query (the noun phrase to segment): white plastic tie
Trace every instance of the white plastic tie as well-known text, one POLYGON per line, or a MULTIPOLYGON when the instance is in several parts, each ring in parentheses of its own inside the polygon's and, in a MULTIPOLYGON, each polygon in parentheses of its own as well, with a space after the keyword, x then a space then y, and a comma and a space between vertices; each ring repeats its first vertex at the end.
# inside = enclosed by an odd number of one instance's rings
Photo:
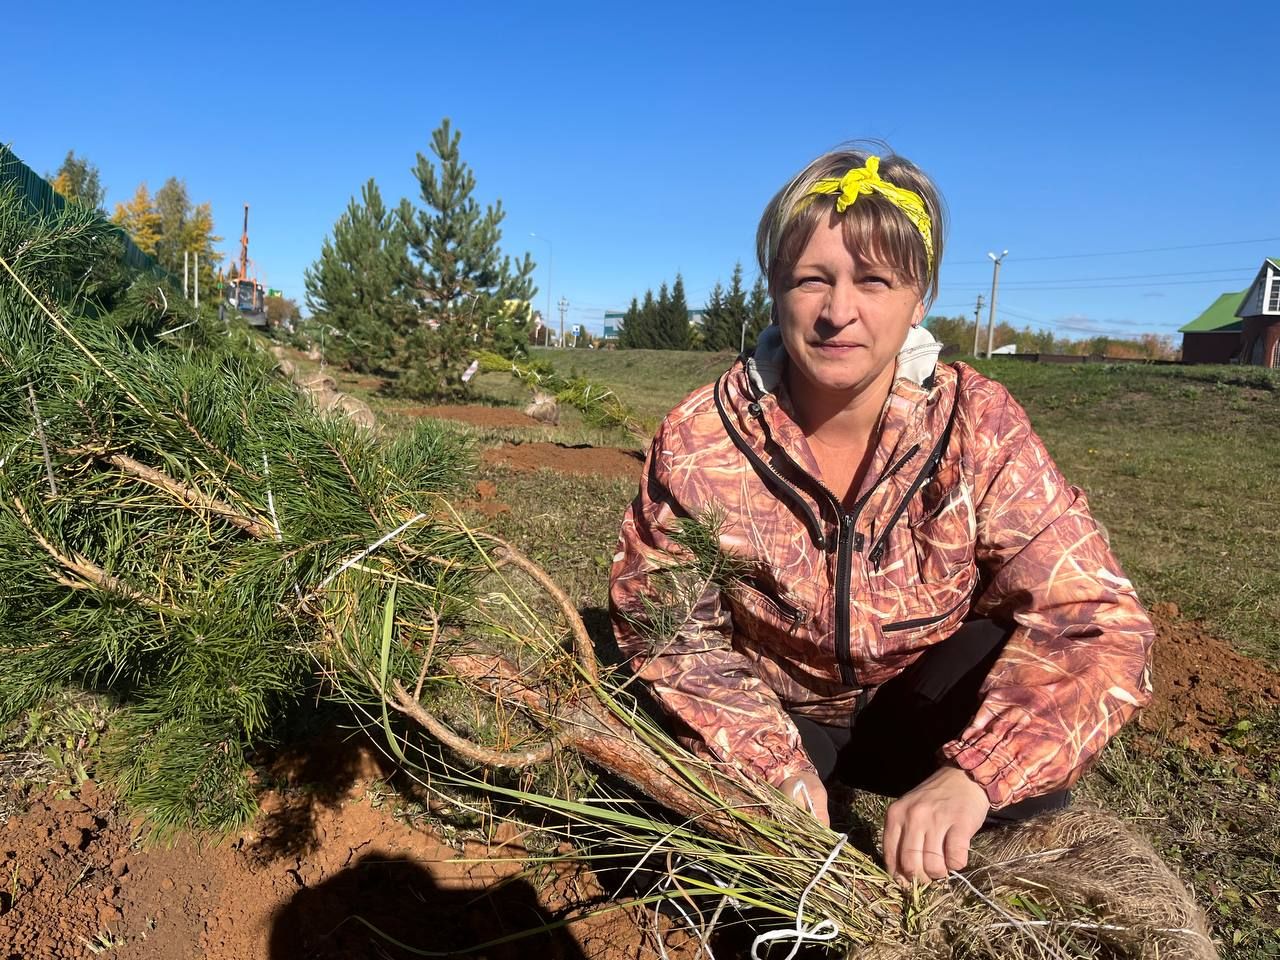
POLYGON ((804 926, 803 917, 807 897, 830 868, 849 837, 842 834, 823 864, 801 894, 797 906, 794 929, 776 930, 760 934, 754 940, 751 947, 751 960, 762 960, 759 951, 761 947, 773 942, 783 940, 795 940, 792 949, 783 960, 792 960, 805 943, 821 943, 833 941, 839 934, 839 928, 833 920, 826 918, 808 927, 804 926))
POLYGON ((347 569, 356 564, 381 547, 401 534, 411 526, 427 518, 428 514, 424 513, 419 513, 354 556, 345 561, 319 583, 316 589, 321 590, 347 569))

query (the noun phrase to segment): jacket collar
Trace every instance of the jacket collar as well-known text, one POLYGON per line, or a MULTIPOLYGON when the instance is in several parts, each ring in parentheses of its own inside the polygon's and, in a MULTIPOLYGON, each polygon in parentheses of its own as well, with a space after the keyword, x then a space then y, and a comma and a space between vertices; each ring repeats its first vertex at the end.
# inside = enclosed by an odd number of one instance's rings
MULTIPOLYGON (((895 379, 881 415, 875 455, 863 483, 864 487, 871 484, 900 456, 916 444, 923 444, 927 433, 925 412, 933 388, 941 346, 923 326, 911 329, 898 355, 895 379)), ((792 417, 784 376, 788 360, 777 324, 772 324, 761 333, 754 354, 745 360, 747 391, 757 403, 773 437, 804 470, 814 476, 818 474, 817 464, 801 430, 792 417)), ((926 451, 918 456, 923 461, 926 451)))

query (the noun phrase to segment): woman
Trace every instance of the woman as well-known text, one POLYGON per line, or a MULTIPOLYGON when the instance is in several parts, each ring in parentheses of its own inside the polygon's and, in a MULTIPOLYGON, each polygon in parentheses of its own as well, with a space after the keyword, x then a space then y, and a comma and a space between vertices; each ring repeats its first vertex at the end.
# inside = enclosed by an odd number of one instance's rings
POLYGON ((1112 735, 1148 700, 1152 626, 1078 489, 1067 484, 1009 392, 963 363, 937 364, 938 346, 920 324, 937 291, 944 232, 941 200, 930 179, 906 159, 843 149, 817 158, 782 188, 766 208, 758 233, 758 257, 774 303, 774 318, 753 355, 683 401, 664 421, 651 447, 639 495, 626 513, 611 576, 612 613, 620 646, 692 745, 748 775, 770 782, 827 823, 825 782, 832 778, 897 797, 885 819, 885 864, 901 881, 937 879, 966 865, 970 839, 985 823, 1016 819, 1066 803, 1067 790, 1112 735), (682 552, 672 535, 680 519, 717 516, 720 551, 736 558, 734 582, 703 589, 676 635, 656 639, 652 613, 663 598, 654 576, 682 552))

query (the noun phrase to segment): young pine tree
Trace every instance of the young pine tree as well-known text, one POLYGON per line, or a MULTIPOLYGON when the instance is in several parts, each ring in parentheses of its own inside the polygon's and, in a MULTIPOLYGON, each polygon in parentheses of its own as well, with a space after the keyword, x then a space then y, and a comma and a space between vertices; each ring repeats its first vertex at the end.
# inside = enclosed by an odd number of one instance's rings
POLYGON ((326 237, 319 259, 304 272, 307 308, 332 330, 325 341, 325 351, 336 360, 363 372, 391 372, 408 336, 417 326, 417 311, 409 299, 409 283, 415 275, 399 217, 385 206, 375 181, 371 178, 361 190, 361 202, 353 198, 334 226, 332 239, 326 237))
POLYGON ((400 392, 418 396, 439 396, 464 392, 461 376, 467 365, 467 353, 480 346, 512 357, 521 351, 527 335, 528 305, 536 291, 531 278, 535 265, 528 252, 517 262, 500 251, 501 225, 505 215, 500 199, 482 210, 473 195, 477 181, 459 153, 460 135, 446 118, 432 134, 431 150, 435 161, 419 153, 413 171, 419 182, 423 209, 415 210, 406 200, 400 204, 399 218, 416 263, 413 293, 423 319, 405 344, 406 350, 400 357, 400 392))

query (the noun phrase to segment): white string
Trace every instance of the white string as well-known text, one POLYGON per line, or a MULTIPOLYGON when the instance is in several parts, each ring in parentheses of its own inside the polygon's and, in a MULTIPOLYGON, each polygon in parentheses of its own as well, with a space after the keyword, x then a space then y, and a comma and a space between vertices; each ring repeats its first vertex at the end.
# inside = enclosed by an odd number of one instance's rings
POLYGON ((427 518, 428 514, 424 513, 419 513, 354 556, 344 562, 320 582, 316 588, 318 590, 324 589, 330 582, 347 569, 354 565, 385 544, 399 535, 415 523, 427 518))
POLYGON ((820 868, 800 896, 795 917, 795 925, 794 929, 770 931, 759 935, 752 942, 751 953, 752 960, 760 960, 759 947, 778 940, 794 939, 793 947, 783 960, 792 960, 806 942, 828 942, 839 936, 839 928, 833 920, 826 918, 807 928, 803 924, 803 915, 807 897, 834 862, 838 854, 849 839, 847 835, 842 835, 820 868))
POLYGON ((195 325, 199 321, 191 321, 191 322, 159 332, 158 336, 167 336, 188 327, 195 325))
POLYGON ((267 496, 269 511, 272 521, 277 542, 282 542, 283 538, 274 503, 274 499, 269 479, 269 463, 265 450, 262 455, 264 474, 267 480, 267 496))

